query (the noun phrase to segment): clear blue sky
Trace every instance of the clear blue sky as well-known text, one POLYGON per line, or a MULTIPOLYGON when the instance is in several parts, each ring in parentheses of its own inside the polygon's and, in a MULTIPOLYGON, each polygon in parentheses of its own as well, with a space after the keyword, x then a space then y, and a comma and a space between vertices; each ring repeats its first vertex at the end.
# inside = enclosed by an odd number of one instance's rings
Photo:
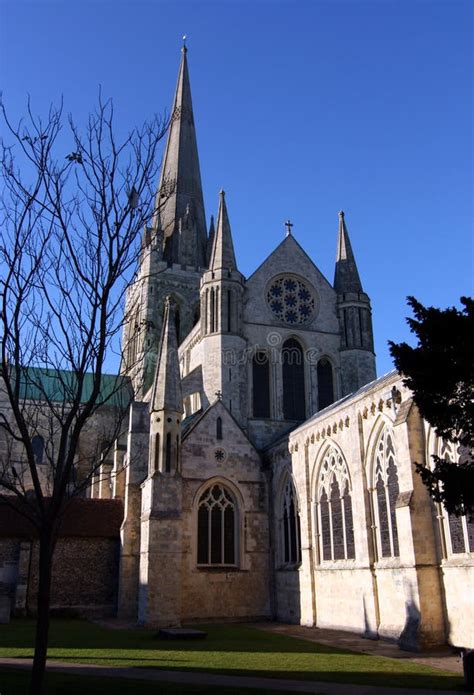
POLYGON ((372 298, 379 375, 392 368, 386 341, 407 339, 405 296, 412 294, 426 304, 445 306, 456 304, 461 294, 473 294, 473 2, 453 0, 345 1, 164 2, 59 0, 55 2, 0 0, 0 43, 1 83, 7 106, 15 117, 24 112, 28 93, 35 111, 43 112, 63 94, 66 108, 80 121, 95 105, 99 86, 114 99, 118 125, 126 129, 170 108, 178 69, 182 33, 188 34, 189 62, 207 217, 216 212, 218 189, 225 188, 240 270, 248 276, 284 237, 284 220, 292 218, 294 235, 332 283, 339 209, 344 209, 364 288, 372 298))

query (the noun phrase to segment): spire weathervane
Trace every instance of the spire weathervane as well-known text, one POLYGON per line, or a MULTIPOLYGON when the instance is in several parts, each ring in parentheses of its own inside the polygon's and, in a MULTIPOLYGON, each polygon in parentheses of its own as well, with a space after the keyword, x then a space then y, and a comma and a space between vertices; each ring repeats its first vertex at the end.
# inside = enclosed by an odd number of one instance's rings
POLYGON ((292 234, 292 230, 293 224, 289 219, 285 222, 286 229, 287 227, 286 236, 290 236, 292 234))
POLYGON ((183 43, 182 50, 183 52, 187 52, 187 47, 186 43, 187 39, 187 35, 185 34, 184 33, 182 37, 183 43))

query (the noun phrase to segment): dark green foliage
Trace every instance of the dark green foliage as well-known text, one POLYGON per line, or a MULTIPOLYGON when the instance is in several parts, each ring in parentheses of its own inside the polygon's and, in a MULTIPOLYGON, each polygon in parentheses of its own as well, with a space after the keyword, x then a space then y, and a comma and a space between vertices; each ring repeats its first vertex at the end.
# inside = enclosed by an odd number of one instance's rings
POLYGON ((418 344, 414 348, 405 343, 396 344, 389 340, 390 351, 396 367, 403 374, 405 385, 413 391, 415 402, 421 414, 433 427, 440 438, 454 443, 460 456, 459 464, 433 455, 434 465, 433 471, 416 463, 418 470, 433 499, 442 503, 449 513, 474 515, 474 461, 472 455, 474 444, 474 365, 473 354, 474 318, 474 299, 461 296, 462 310, 452 307, 444 310, 433 307, 425 307, 413 297, 408 297, 408 304, 412 307, 415 318, 407 318, 410 329, 417 336, 418 344))

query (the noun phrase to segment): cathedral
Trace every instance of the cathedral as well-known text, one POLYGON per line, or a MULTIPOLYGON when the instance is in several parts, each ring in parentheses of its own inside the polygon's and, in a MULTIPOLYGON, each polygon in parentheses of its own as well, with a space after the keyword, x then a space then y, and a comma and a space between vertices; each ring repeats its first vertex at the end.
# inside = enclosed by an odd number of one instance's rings
POLYGON ((432 502, 414 468, 414 461, 430 465, 432 453, 457 460, 451 444, 438 440, 429 425, 421 419, 410 393, 396 371, 376 379, 370 299, 364 291, 352 249, 344 212, 339 212, 334 280, 329 282, 293 236, 289 222, 287 236, 248 278, 239 271, 224 190, 219 193, 217 220, 206 223, 186 50, 183 46, 153 224, 144 231, 139 271, 126 296, 121 373, 130 379, 134 393, 121 434, 97 474, 89 495, 105 508, 115 500, 121 503, 115 606, 117 617, 144 625, 175 626, 197 622, 265 619, 350 630, 373 638, 386 636, 409 650, 449 642, 457 646, 474 647, 474 604, 468 588, 474 581, 474 526, 465 518, 452 517, 432 502))

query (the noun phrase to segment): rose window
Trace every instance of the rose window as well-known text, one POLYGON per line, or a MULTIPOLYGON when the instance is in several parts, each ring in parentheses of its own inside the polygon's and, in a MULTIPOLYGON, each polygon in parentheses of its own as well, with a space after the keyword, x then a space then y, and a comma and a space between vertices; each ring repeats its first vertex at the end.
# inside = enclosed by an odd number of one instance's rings
POLYGON ((289 325, 301 325, 306 323, 313 319, 315 314, 315 298, 314 293, 305 282, 296 277, 282 276, 273 280, 268 288, 266 297, 268 305, 273 315, 279 320, 289 325))

